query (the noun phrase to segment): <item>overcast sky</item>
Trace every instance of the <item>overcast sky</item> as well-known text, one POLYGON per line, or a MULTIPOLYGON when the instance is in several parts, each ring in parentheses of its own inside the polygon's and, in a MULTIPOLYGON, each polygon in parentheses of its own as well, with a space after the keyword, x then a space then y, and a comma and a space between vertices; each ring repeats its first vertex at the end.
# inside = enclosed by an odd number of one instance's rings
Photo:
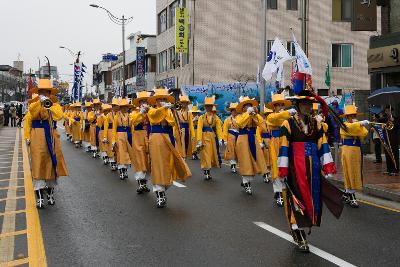
MULTIPOLYGON (((24 61, 24 71, 29 73, 29 68, 37 70, 39 56, 43 65, 45 60, 44 56, 48 56, 52 65, 56 65, 63 80, 71 81, 73 77, 62 75, 66 74, 73 75, 73 67, 69 65, 74 60, 66 50, 58 48, 61 44, 75 51, 81 50, 84 54, 82 60, 88 68, 88 77, 92 72, 92 64, 97 63, 101 60, 101 55, 108 52, 113 53, 118 53, 122 51, 122 39, 121 27, 112 23, 104 10, 88 7, 92 3, 103 6, 119 17, 123 14, 127 17, 133 16, 134 20, 126 26, 126 36, 137 31, 150 34, 156 34, 156 13, 155 0, 15 0, 9 1, 1 0, 0 17, 0 64, 11 65, 13 61, 17 59, 20 53, 20 59, 24 61)), ((130 42, 125 42, 127 50, 130 42)), ((85 80, 90 83, 91 76, 85 80)))

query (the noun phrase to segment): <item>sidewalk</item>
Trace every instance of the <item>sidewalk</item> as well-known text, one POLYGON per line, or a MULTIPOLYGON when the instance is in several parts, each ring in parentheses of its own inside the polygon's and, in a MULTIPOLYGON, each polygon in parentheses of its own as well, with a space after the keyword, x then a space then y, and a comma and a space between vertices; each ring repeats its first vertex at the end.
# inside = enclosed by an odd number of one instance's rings
MULTIPOLYGON (((372 163, 375 159, 375 154, 369 154, 364 156, 363 175, 363 179, 364 184, 363 188, 363 192, 370 195, 394 201, 400 202, 400 176, 389 176, 382 173, 386 171, 386 164, 384 154, 383 157, 383 162, 379 164, 372 163)), ((340 163, 337 166, 337 173, 333 179, 341 185, 343 185, 342 167, 340 163)))

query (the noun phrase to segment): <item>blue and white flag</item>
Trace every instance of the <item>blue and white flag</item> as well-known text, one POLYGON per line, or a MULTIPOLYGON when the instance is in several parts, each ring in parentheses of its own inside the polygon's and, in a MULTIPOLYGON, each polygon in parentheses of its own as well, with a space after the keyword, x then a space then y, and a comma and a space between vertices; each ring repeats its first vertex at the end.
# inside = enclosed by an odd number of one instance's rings
POLYGON ((310 75, 312 75, 312 68, 310 62, 305 53, 297 41, 295 37, 293 31, 292 33, 294 46, 295 48, 296 59, 298 70, 298 72, 303 73, 310 75))
POLYGON ((284 62, 291 59, 292 58, 285 47, 283 45, 281 41, 276 37, 270 51, 269 51, 266 64, 264 68, 262 73, 262 77, 267 81, 270 81, 272 77, 272 74, 276 72, 279 66, 283 65, 284 62))
POLYGON ((284 68, 283 64, 279 66, 277 72, 276 79, 276 83, 278 88, 284 88, 284 68))

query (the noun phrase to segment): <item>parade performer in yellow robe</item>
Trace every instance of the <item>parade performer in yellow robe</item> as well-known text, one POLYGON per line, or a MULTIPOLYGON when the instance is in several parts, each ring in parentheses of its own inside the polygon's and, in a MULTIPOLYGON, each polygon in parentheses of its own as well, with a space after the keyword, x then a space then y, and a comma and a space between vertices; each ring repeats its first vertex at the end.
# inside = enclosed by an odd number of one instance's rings
POLYGON ((140 194, 150 192, 150 190, 147 186, 147 180, 146 175, 150 170, 149 147, 149 140, 150 126, 148 118, 147 113, 150 107, 147 102, 147 101, 150 96, 150 92, 145 91, 137 92, 137 97, 133 101, 133 106, 140 108, 132 112, 130 116, 133 129, 132 142, 132 155, 133 153, 132 163, 134 170, 135 174, 135 178, 138 184, 137 193, 140 194))
POLYGON ((181 109, 176 112, 177 114, 181 132, 180 133, 181 143, 182 145, 180 150, 179 150, 183 158, 187 158, 187 157, 192 155, 193 148, 195 147, 195 133, 193 121, 193 116, 191 112, 189 112, 188 105, 191 103, 188 96, 180 96, 179 101, 182 105, 181 109))
POLYGON ((267 104, 266 107, 273 110, 274 112, 267 116, 267 127, 270 132, 271 136, 270 146, 269 148, 271 164, 271 177, 273 182, 274 198, 278 207, 283 207, 283 199, 282 195, 283 181, 278 176, 278 170, 277 161, 279 153, 280 143, 280 128, 285 120, 289 119, 289 118, 297 113, 295 109, 291 109, 287 111, 283 110, 291 106, 291 101, 284 99, 284 94, 276 94, 272 96, 272 101, 267 104))
POLYGON ((83 113, 81 110, 81 104, 80 102, 76 102, 71 105, 73 109, 72 113, 70 116, 70 122, 72 133, 72 139, 74 143, 76 148, 82 146, 82 128, 84 123, 83 118, 83 113))
POLYGON ((368 134, 368 130, 364 127, 369 124, 369 120, 357 121, 356 117, 361 114, 357 112, 356 106, 352 105, 346 105, 344 111, 346 112, 340 117, 345 117, 346 121, 345 123, 347 130, 340 129, 340 132, 342 140, 342 149, 341 158, 344 180, 344 184, 345 192, 343 196, 343 200, 352 207, 357 208, 359 205, 355 196, 355 190, 361 190, 363 185, 362 176, 362 156, 361 143, 368 134))
POLYGON ((219 152, 219 146, 223 144, 222 122, 221 121, 216 114, 213 113, 213 107, 216 106, 215 101, 215 96, 210 97, 205 97, 204 104, 206 111, 207 112, 200 116, 198 121, 197 136, 197 149, 200 150, 201 168, 204 172, 205 180, 212 180, 211 171, 210 171, 212 167, 220 167, 222 162, 219 152))
POLYGON ((132 106, 126 98, 121 98, 118 103, 120 110, 114 117, 113 125, 112 138, 112 146, 116 154, 117 167, 120 175, 120 179, 124 180, 128 178, 127 168, 131 165, 132 149, 132 132, 130 119, 129 114, 129 110, 132 106))
POLYGON ((98 144, 100 152, 100 155, 103 161, 104 165, 108 165, 109 164, 107 151, 108 149, 108 140, 107 138, 108 134, 108 130, 110 127, 107 117, 112 108, 112 106, 107 104, 102 104, 101 113, 102 114, 98 117, 96 127, 98 127, 98 132, 96 141, 98 144))
POLYGON ((263 153, 266 165, 266 169, 263 175, 263 180, 265 183, 269 183, 271 178, 271 157, 269 149, 270 148, 271 138, 271 134, 269 129, 268 129, 266 120, 267 116, 273 112, 272 110, 265 107, 264 108, 264 112, 262 113, 263 119, 263 121, 261 125, 257 127, 257 138, 260 142, 260 145, 263 151, 263 153))
POLYGON ((224 121, 223 128, 223 137, 226 147, 225 146, 224 160, 229 161, 232 174, 237 172, 237 157, 235 147, 236 149, 236 141, 238 137, 239 129, 238 125, 236 123, 235 119, 237 115, 236 106, 237 108, 238 103, 230 103, 228 110, 231 115, 227 117, 224 121))
MULTIPOLYGON (((109 166, 112 171, 116 171, 117 169, 116 159, 116 155, 112 146, 112 140, 113 124, 114 118, 119 111, 118 99, 114 98, 111 103, 112 109, 106 116, 105 127, 105 134, 104 136, 108 139, 106 140, 107 144, 107 153, 109 164, 109 166)), ((104 138, 102 142, 105 142, 104 138)))
POLYGON ((153 190, 156 194, 157 200, 157 207, 161 208, 166 205, 166 197, 165 192, 168 187, 172 185, 173 181, 180 180, 186 181, 192 175, 186 163, 175 146, 174 127, 178 127, 178 120, 171 110, 173 106, 174 98, 168 94, 167 89, 156 89, 154 95, 148 99, 148 103, 152 106, 147 113, 151 128, 149 140, 149 152, 151 163, 151 177, 153 186, 153 190))
MULTIPOLYGON (((195 143, 197 140, 197 132, 198 120, 200 116, 199 115, 201 111, 199 110, 198 106, 192 106, 192 108, 190 111, 191 115, 192 113, 193 122, 193 126, 195 133, 195 143)), ((195 145, 193 145, 192 148, 192 160, 197 160, 198 158, 198 153, 195 145)))
POLYGON ((90 126, 90 145, 93 159, 99 156, 99 142, 98 135, 99 129, 97 125, 97 120, 101 113, 101 106, 102 104, 99 99, 94 99, 93 102, 93 112, 89 118, 90 126))
POLYGON ((48 205, 55 205, 54 194, 54 188, 57 184, 56 181, 59 176, 68 174, 59 142, 59 136, 56 129, 56 122, 63 118, 63 112, 61 106, 56 101, 55 94, 59 91, 53 88, 49 79, 39 79, 38 87, 34 88, 32 92, 38 94, 35 100, 30 103, 28 111, 29 124, 25 125, 29 128, 24 131, 29 132, 29 140, 26 135, 27 143, 30 147, 31 166, 35 192, 37 197, 37 208, 44 208, 44 194, 47 193, 48 205), (51 107, 45 108, 44 103, 48 104, 50 100, 52 103, 51 107))
POLYGON ((295 105, 299 113, 291 117, 282 124, 281 131, 281 144, 278 161, 279 173, 279 177, 284 178, 285 185, 285 189, 283 193, 286 218, 288 222, 293 239, 297 243, 299 251, 309 253, 309 248, 305 231, 310 231, 311 226, 320 226, 323 203, 338 218, 339 218, 343 208, 341 201, 341 191, 328 182, 325 176, 330 176, 337 171, 327 141, 321 125, 312 115, 312 103, 317 100, 312 93, 306 89, 300 92, 295 101, 295 105))
POLYGON ((91 147, 90 138, 90 133, 91 129, 90 126, 94 119, 93 103, 89 101, 85 101, 85 111, 83 111, 83 116, 82 129, 82 140, 83 146, 86 152, 88 152, 88 153, 92 151, 91 147))
MULTIPOLYGON (((63 124, 65 129, 65 133, 68 141, 72 139, 72 136, 69 123, 70 109, 70 105, 68 104, 64 106, 64 113, 63 117, 64 121, 63 124)), ((32 98, 34 98, 33 95, 32 98)))
POLYGON ((260 140, 257 140, 256 133, 257 127, 260 127, 263 122, 263 118, 256 111, 258 103, 257 101, 248 97, 240 97, 239 100, 240 101, 235 110, 240 114, 234 119, 239 128, 238 138, 236 144, 236 149, 238 161, 240 167, 239 172, 242 177, 242 182, 241 184, 247 194, 251 195, 252 193, 251 183, 256 174, 264 174, 266 167, 265 161, 260 144, 260 140))

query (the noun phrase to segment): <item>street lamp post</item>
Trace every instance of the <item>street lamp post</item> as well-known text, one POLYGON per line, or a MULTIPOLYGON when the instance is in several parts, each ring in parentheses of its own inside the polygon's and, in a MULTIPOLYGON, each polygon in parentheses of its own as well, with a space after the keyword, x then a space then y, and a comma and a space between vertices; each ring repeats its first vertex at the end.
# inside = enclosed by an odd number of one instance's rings
POLYGON ((133 17, 126 18, 123 14, 121 18, 120 18, 114 15, 107 9, 101 6, 94 4, 90 4, 90 6, 94 8, 98 8, 102 9, 107 12, 107 14, 110 20, 114 23, 122 26, 122 43, 123 69, 123 73, 122 77, 123 85, 122 96, 126 98, 127 92, 125 82, 125 70, 126 66, 125 65, 126 61, 125 54, 125 25, 129 23, 133 20, 133 17))

